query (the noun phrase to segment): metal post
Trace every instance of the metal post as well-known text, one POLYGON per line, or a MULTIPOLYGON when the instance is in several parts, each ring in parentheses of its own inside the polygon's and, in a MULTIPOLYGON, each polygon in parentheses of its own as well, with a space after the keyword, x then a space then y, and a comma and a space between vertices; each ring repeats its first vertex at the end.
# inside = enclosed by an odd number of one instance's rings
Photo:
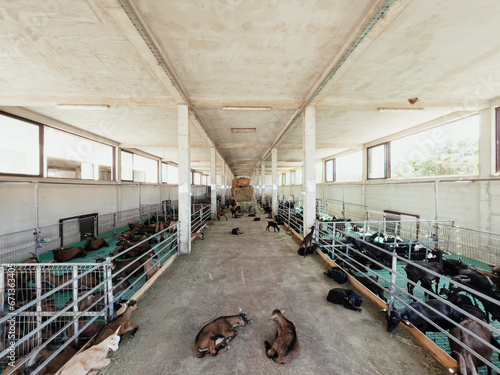
MULTIPOLYGON (((334 260, 335 250, 335 223, 332 223, 332 244, 331 255, 331 259, 334 260)), ((347 255, 348 248, 347 244, 346 247, 346 253, 347 255)))
POLYGON ((94 221, 94 236, 97 237, 98 233, 98 219, 96 215, 93 219, 94 221))
MULTIPOLYGON (((36 305, 36 312, 39 313, 42 311, 41 302, 40 298, 42 294, 41 277, 41 266, 37 265, 39 266, 36 266, 35 276, 36 288, 36 297, 38 301, 36 305)), ((40 327, 42 323, 42 316, 38 313, 36 317, 38 329, 36 335, 37 345, 41 345, 42 343, 42 332, 40 329, 40 327)))
POLYGON ((109 307, 109 317, 113 318, 114 314, 114 297, 113 293, 112 274, 112 267, 111 260, 109 259, 108 258, 104 266, 104 270, 105 276, 107 280, 107 284, 105 284, 105 288, 106 286, 108 291, 107 294, 107 304, 109 307))
POLYGON ((73 291, 73 302, 75 302, 74 306, 73 307, 73 312, 75 312, 75 316, 76 318, 74 324, 73 322, 75 337, 74 336, 75 341, 75 344, 78 345, 78 340, 79 320, 77 312, 78 313, 79 312, 78 307, 78 303, 76 303, 76 302, 78 298, 78 266, 76 265, 74 266, 73 267, 73 281, 72 285, 73 291))
MULTIPOLYGON (((4 306, 5 286, 4 281, 5 283, 5 277, 0 277, 0 306, 4 306)), ((1 263, 0 265, 0 275, 5 275, 4 271, 4 267, 1 263)))
POLYGON ((426 247, 426 259, 428 259, 428 255, 430 244, 431 239, 432 240, 431 223, 429 221, 428 226, 427 240, 426 247))
POLYGON ((315 223, 315 242, 318 246, 319 249, 320 237, 320 229, 321 227, 319 222, 317 220, 315 223))
POLYGON ((345 216, 345 183, 343 183, 342 186, 342 216, 344 220, 346 219, 345 216))
POLYGON ((139 185, 139 206, 140 214, 139 212, 140 216, 140 222, 142 222, 142 187, 140 182, 139 185))
MULTIPOLYGON (((410 235, 410 239, 408 255, 408 260, 411 260, 411 255, 413 242, 414 224, 418 223, 416 221, 411 224, 410 235)), ((417 240, 418 242, 418 237, 417 240)))
POLYGON ((396 272, 397 268, 397 257, 395 252, 393 252, 392 255, 392 268, 391 275, 390 296, 390 309, 391 311, 394 307, 395 295, 396 287, 396 280, 397 276, 396 272))
POLYGON ((35 186, 35 233, 36 237, 35 246, 35 255, 38 261, 39 261, 39 250, 41 246, 40 240, 41 240, 40 230, 39 223, 39 184, 38 182, 34 182, 35 186))
POLYGON ((200 205, 200 229, 201 231, 201 227, 203 223, 203 205, 200 205))
POLYGON ((435 236, 435 240, 437 243, 438 239, 438 232, 439 232, 437 224, 438 216, 439 196, 438 186, 439 182, 437 179, 434 184, 435 194, 435 236))
POLYGON ((180 238, 179 234, 180 228, 180 223, 178 220, 176 224, 175 224, 177 228, 176 232, 177 238, 177 253, 179 257, 180 255, 180 238))
POLYGON ((113 235, 116 235, 116 215, 118 214, 114 213, 113 214, 113 235))

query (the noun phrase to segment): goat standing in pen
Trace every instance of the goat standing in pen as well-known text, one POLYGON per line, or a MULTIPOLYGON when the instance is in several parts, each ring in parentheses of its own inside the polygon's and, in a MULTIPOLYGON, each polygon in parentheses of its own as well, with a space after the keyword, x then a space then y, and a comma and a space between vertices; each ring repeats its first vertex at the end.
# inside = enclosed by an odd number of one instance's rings
MULTIPOLYGON (((487 360, 491 362, 493 351, 490 347, 462 329, 464 327, 475 334, 486 342, 498 348, 498 343, 492 336, 488 328, 484 326, 480 323, 474 320, 468 318, 459 323, 461 324, 455 327, 450 330, 450 334, 471 349, 487 360)), ((463 375, 470 374, 470 375, 477 374, 477 368, 486 365, 474 355, 452 339, 449 340, 452 355, 457 361, 458 367, 449 369, 447 373, 458 373, 463 375)), ((488 374, 491 374, 491 368, 488 366, 488 374)))
POLYGON ((299 247, 298 253, 300 254, 302 248, 304 252, 303 251, 304 256, 307 255, 307 249, 312 247, 313 243, 313 239, 315 226, 313 225, 311 228, 311 230, 304 238, 301 243, 299 247))
POLYGON ((289 363, 299 355, 300 351, 300 346, 294 324, 285 318, 279 309, 275 309, 272 314, 271 320, 273 320, 278 324, 278 329, 275 340, 272 345, 267 341, 265 341, 265 348, 267 357, 278 363, 283 364, 289 363))
MULTIPOLYGON (((441 278, 427 271, 430 270, 438 274, 443 275, 444 271, 443 266, 443 251, 438 249, 432 249, 432 252, 436 254, 437 261, 433 262, 416 261, 412 264, 407 264, 405 268, 406 273, 409 280, 415 283, 421 282, 422 287, 438 295, 438 285, 441 278), (426 269, 422 269, 413 264, 417 264, 426 269), (432 284, 436 285, 435 292, 432 287, 432 284)), ((413 295, 414 285, 408 282, 407 287, 408 292, 413 295)))
POLYGON ((126 332, 131 331, 130 337, 133 338, 139 327, 138 325, 131 325, 130 322, 132 314, 138 307, 138 303, 134 300, 130 300, 126 305, 127 307, 125 311, 120 315, 105 326, 103 328, 98 335, 94 341, 94 345, 98 345, 105 340, 115 332, 119 332, 117 334, 121 336, 125 334, 126 332))

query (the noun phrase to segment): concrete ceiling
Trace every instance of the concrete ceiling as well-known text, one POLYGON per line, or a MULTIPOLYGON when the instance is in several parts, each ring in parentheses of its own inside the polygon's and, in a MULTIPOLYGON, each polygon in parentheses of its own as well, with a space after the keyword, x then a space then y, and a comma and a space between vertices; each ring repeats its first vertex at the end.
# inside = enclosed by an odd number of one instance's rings
POLYGON ((188 104, 191 110, 191 168, 210 174, 210 146, 218 149, 219 161, 224 160, 235 176, 248 176, 263 163, 270 169, 270 148, 278 147, 278 171, 300 168, 302 157, 302 111, 305 105, 316 105, 316 158, 321 159, 347 152, 425 124, 432 124, 487 107, 500 97, 500 25, 496 16, 500 11, 500 2, 493 0, 472 1, 468 0, 321 0, 313 1, 291 0, 255 1, 231 0, 188 0, 180 2, 155 0, 49 1, 16 0, 3 4, 0 10, 0 69, 0 106, 2 110, 53 123, 107 140, 126 149, 140 150, 168 161, 177 162, 177 104, 188 104), (379 113, 379 107, 411 108, 407 100, 414 97, 421 99, 415 106, 424 110, 402 113, 379 113), (59 109, 56 104, 107 104, 108 110, 79 110, 59 109), (225 111, 224 106, 267 106, 271 111, 225 111), (230 128, 255 128, 255 133, 233 133, 230 128))

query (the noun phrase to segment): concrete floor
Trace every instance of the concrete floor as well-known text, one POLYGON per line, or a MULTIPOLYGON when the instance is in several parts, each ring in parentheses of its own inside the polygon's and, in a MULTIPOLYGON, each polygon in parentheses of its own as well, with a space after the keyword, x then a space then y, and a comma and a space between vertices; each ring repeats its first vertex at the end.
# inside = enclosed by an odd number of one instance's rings
MULTIPOLYGON (((402 374, 409 375, 440 374, 443 368, 416 344, 413 339, 399 328, 390 334, 386 332, 384 315, 368 300, 364 298, 363 313, 358 313, 327 302, 326 297, 330 289, 340 286, 322 274, 329 267, 316 255, 303 258, 296 254, 299 242, 282 227, 280 232, 266 232, 267 221, 261 211, 262 222, 254 222, 251 216, 217 222, 205 230, 205 239, 194 241, 190 255, 181 257, 160 277, 156 283, 139 302, 139 307, 131 321, 141 327, 134 339, 124 338, 118 351, 109 355, 112 363, 99 374, 136 374, 140 375, 187 374, 298 374, 302 375, 341 374, 402 374), (253 324, 238 328, 239 335, 231 342, 231 349, 215 357, 197 358, 194 354, 194 340, 200 328, 218 316, 238 314, 241 308, 253 320, 253 324), (265 357, 264 340, 273 341, 276 331, 276 324, 268 319, 275 308, 281 309, 286 317, 295 324, 302 349, 297 359, 289 364, 280 365, 265 357), (239 227, 244 233, 238 236, 230 235, 233 227, 239 227)), ((340 287, 351 288, 347 282, 340 287)))

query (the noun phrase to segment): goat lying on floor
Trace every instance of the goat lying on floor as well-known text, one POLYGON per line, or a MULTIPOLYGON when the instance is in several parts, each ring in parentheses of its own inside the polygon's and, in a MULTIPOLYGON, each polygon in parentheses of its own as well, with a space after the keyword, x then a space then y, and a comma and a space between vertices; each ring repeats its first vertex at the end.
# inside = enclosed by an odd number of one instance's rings
POLYGON ((285 318, 279 309, 274 309, 272 315, 271 320, 274 320, 278 325, 278 329, 275 340, 272 345, 267 341, 265 341, 265 348, 267 357, 278 363, 283 364, 290 362, 297 357, 300 352, 300 346, 294 324, 285 318))
POLYGON ((204 357, 209 351, 212 356, 216 356, 220 350, 224 351, 229 349, 228 343, 238 334, 234 327, 243 326, 253 321, 247 319, 246 313, 239 313, 241 314, 230 316, 222 316, 205 325, 198 333, 195 340, 195 347, 194 351, 196 356, 200 358, 204 357))
POLYGON ((327 301, 336 304, 341 304, 347 309, 353 310, 358 312, 362 312, 361 306, 362 302, 361 296, 356 291, 348 289, 334 288, 329 291, 329 293, 327 297, 327 301))
POLYGON ((233 228, 232 230, 232 234, 235 235, 243 234, 243 232, 238 228, 233 228))

